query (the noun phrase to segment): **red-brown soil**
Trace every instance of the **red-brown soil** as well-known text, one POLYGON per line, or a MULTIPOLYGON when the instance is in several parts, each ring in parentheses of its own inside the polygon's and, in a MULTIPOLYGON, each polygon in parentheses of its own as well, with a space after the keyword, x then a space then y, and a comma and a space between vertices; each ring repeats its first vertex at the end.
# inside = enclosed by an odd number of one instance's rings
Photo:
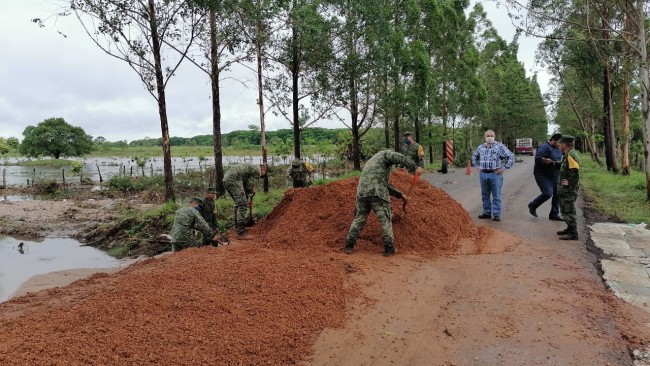
MULTIPOLYGON (((353 178, 307 189, 289 190, 275 210, 259 223, 251 232, 262 237, 267 247, 274 248, 285 248, 294 250, 341 249, 344 245, 348 230, 354 217, 355 200, 358 178, 353 178)), ((460 246, 459 240, 467 238, 476 239, 481 235, 489 235, 489 230, 479 231, 465 210, 444 191, 418 179, 413 185, 413 176, 403 171, 394 171, 391 178, 393 185, 408 196, 409 200, 405 212, 402 205, 402 200, 391 198, 395 246, 398 252, 414 254, 430 257, 456 253, 460 246)), ((383 250, 380 225, 375 215, 371 214, 354 251, 365 251, 378 252, 383 250)))
POLYGON ((352 218, 357 179, 339 181, 328 185, 288 191, 280 205, 251 230, 258 240, 235 242, 231 246, 194 248, 141 262, 115 274, 98 274, 65 287, 41 291, 0 304, 0 365, 415 365, 630 365, 629 347, 644 347, 650 337, 649 315, 614 297, 601 283, 583 248, 575 243, 539 242, 523 239, 486 227, 477 227, 463 208, 442 191, 418 180, 411 190, 411 175, 396 171, 392 183, 411 197, 405 214, 400 200, 392 199, 395 239, 398 255, 387 259, 378 254, 383 250, 378 222, 372 214, 353 255, 340 252, 352 218))
MULTIPOLYGON (((351 257, 339 253, 352 219, 357 178, 308 189, 290 190, 277 208, 253 229, 259 240, 217 248, 197 248, 136 264, 116 274, 99 274, 66 287, 42 291, 0 304, 0 365, 45 365, 49 364, 146 365, 280 365, 295 364, 309 359, 315 339, 323 330, 341 328, 346 322, 346 315, 352 302, 358 303, 360 291, 350 274, 372 270, 364 256, 382 249, 379 224, 372 214, 359 243, 357 253, 351 257)), ((411 175, 398 171, 393 177, 394 184, 410 196, 407 214, 403 212, 400 200, 393 200, 394 230, 398 251, 425 257, 453 254, 459 250, 461 240, 475 239, 480 233, 465 211, 444 192, 419 180, 411 190, 411 175)), ((372 253, 371 262, 383 257, 372 253)))

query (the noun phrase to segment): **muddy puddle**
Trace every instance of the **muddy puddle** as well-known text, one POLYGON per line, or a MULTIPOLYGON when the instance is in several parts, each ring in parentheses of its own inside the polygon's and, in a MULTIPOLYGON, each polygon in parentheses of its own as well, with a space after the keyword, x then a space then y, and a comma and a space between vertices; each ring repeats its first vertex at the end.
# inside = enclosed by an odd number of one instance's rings
POLYGON ((57 271, 84 268, 101 268, 116 267, 120 264, 118 260, 95 248, 82 246, 75 240, 67 238, 46 238, 41 242, 26 241, 0 235, 0 302, 5 301, 27 280, 33 276, 57 271))

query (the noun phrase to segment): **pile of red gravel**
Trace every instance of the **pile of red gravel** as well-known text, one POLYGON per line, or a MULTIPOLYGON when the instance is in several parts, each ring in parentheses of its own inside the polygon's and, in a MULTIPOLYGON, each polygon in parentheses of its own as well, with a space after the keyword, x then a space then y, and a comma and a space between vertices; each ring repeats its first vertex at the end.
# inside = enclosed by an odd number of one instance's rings
MULTIPOLYGON (((255 227, 254 234, 263 237, 266 247, 298 250, 339 250, 343 248, 348 231, 354 217, 355 200, 358 178, 351 178, 316 187, 289 190, 280 203, 270 214, 255 227)), ((397 251, 431 257, 455 253, 459 246, 459 239, 477 237, 479 232, 469 215, 462 207, 445 192, 420 179, 413 184, 413 176, 402 170, 395 170, 391 177, 391 183, 398 189, 409 196, 409 201, 405 213, 402 207, 403 200, 391 198, 394 238, 397 251)), ((382 251, 381 227, 375 215, 371 214, 358 242, 355 251, 382 251)))
MULTIPOLYGON (((353 216, 357 178, 306 189, 290 190, 272 213, 252 230, 260 239, 227 247, 190 249, 161 258, 148 260, 111 275, 100 274, 65 287, 40 292, 0 304, 0 365, 286 365, 304 362, 312 352, 312 342, 323 330, 344 326, 346 305, 357 296, 358 290, 348 279, 348 273, 357 270, 347 259, 363 259, 336 254, 341 248, 353 216)), ((459 239, 479 236, 479 232, 461 206, 441 190, 419 180, 410 190, 412 175, 397 171, 392 178, 394 185, 410 196, 407 214, 402 211, 402 201, 393 199, 394 232, 398 251, 431 257, 457 252, 459 239)), ((377 220, 372 214, 357 246, 360 251, 382 251, 381 230, 377 220)))
POLYGON ((113 275, 100 274, 66 287, 19 298, 0 305, 0 365, 293 365, 311 354, 312 341, 323 329, 343 326, 346 298, 354 297, 352 288, 343 285, 346 281, 346 266, 328 256, 308 256, 252 247, 239 246, 219 249, 207 247, 187 250, 166 257, 137 264, 113 275))

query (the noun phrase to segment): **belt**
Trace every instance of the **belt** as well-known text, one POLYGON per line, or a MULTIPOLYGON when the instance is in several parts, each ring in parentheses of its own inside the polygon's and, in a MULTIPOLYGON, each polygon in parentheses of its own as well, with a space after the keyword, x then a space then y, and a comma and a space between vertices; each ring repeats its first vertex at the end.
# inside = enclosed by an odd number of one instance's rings
POLYGON ((494 173, 495 171, 496 170, 488 169, 484 169, 486 170, 481 170, 481 172, 488 173, 494 173))

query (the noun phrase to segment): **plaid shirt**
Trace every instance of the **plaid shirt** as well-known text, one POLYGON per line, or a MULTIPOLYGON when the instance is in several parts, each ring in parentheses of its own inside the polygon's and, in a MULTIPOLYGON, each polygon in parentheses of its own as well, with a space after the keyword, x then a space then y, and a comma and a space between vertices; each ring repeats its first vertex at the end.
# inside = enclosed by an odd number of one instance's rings
POLYGON ((499 168, 504 169, 509 169, 512 167, 515 158, 513 153, 504 145, 498 142, 494 142, 490 147, 485 143, 481 144, 472 155, 472 166, 477 166, 482 170, 495 170, 499 168))

